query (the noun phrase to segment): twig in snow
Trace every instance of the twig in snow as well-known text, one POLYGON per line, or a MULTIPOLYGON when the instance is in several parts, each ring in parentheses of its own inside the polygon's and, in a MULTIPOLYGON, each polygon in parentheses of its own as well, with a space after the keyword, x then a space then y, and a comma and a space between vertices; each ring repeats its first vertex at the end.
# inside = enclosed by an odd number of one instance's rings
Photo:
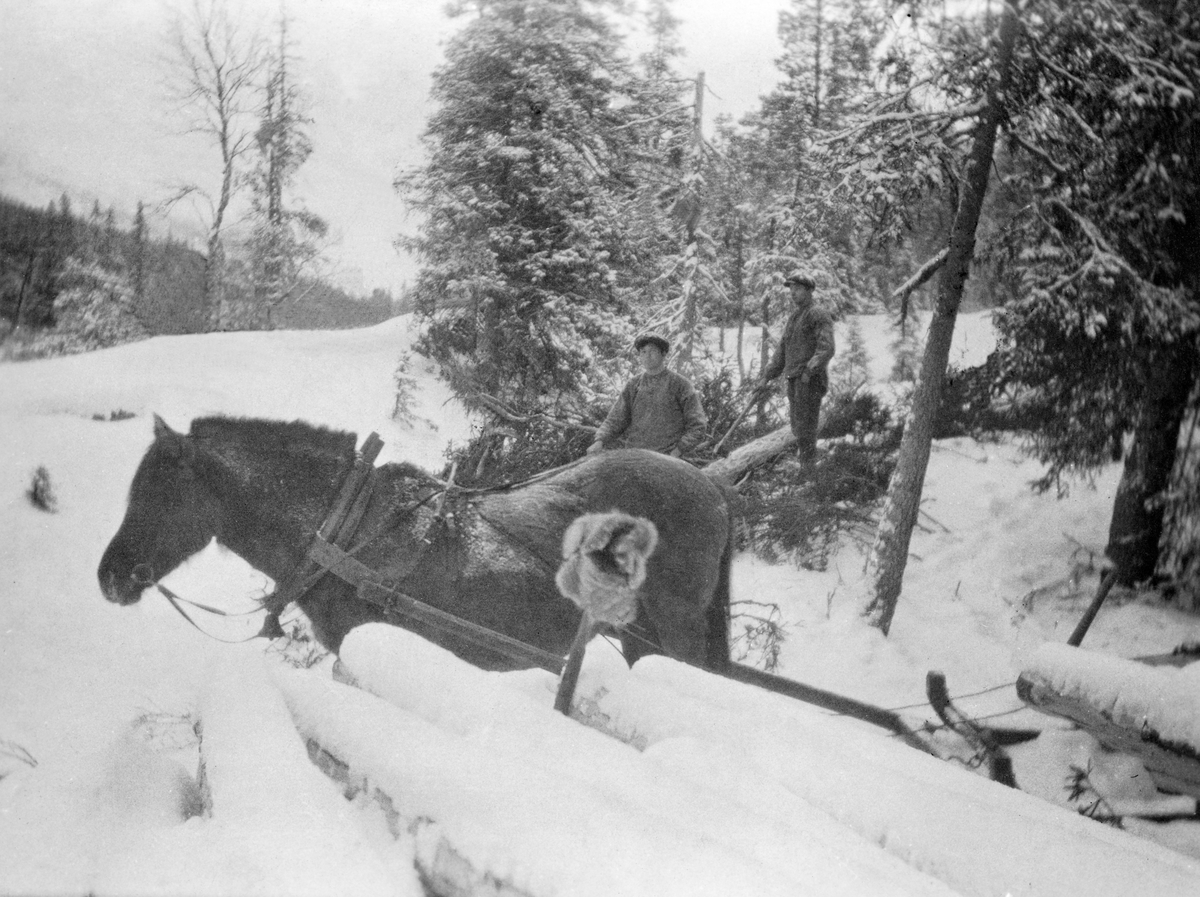
POLYGON ((0 755, 11 757, 31 767, 38 767, 38 762, 29 751, 22 746, 13 742, 5 740, 0 740, 0 755))
POLYGON ((923 515, 942 530, 945 534, 950 534, 952 531, 947 527, 927 512, 922 509, 918 512, 923 515))

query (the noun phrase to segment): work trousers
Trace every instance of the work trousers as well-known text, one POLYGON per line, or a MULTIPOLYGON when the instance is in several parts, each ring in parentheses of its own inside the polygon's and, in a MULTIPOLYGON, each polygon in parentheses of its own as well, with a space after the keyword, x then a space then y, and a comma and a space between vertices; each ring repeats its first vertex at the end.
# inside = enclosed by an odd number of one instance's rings
POLYGON ((788 379, 788 394, 791 429, 797 440, 797 455, 804 460, 812 460, 815 455, 815 450, 821 402, 827 390, 827 377, 824 372, 814 372, 805 383, 798 377, 788 379))

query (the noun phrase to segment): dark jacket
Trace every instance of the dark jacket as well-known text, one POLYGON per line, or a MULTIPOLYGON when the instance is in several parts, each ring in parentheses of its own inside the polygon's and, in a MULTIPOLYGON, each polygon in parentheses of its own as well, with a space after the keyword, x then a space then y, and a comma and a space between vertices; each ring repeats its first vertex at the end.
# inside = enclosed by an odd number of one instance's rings
POLYGON ((625 447, 642 448, 668 453, 677 448, 683 454, 696 447, 704 437, 707 419, 696 390, 686 378, 670 370, 664 370, 656 375, 640 374, 631 379, 618 397, 596 435, 596 439, 609 449, 619 440, 625 447))
POLYGON ((834 353, 835 347, 832 318, 824 308, 814 303, 803 309, 799 309, 792 313, 786 324, 779 344, 763 373, 764 380, 771 380, 783 373, 787 379, 797 378, 806 370, 823 373, 834 353))

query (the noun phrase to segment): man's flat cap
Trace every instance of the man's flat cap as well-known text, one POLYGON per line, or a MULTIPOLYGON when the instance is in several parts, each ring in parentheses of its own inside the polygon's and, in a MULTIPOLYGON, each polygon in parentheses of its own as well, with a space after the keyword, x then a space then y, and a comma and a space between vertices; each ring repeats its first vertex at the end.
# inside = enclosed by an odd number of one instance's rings
POLYGON ((788 275, 785 281, 785 285, 797 284, 804 285, 811 289, 815 288, 815 282, 812 277, 805 273, 798 271, 794 271, 788 275))
POLYGON ((635 351, 640 350, 644 345, 651 344, 659 348, 664 355, 668 353, 670 345, 667 339, 660 335, 652 333, 640 335, 635 341, 634 346, 635 351))

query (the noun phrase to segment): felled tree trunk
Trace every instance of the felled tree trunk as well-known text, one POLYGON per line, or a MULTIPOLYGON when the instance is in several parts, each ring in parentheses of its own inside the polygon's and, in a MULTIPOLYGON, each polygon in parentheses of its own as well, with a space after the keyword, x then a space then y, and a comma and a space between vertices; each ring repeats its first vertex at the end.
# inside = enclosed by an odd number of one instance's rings
POLYGON ((727 457, 719 459, 705 466, 702 472, 715 479, 735 483, 748 472, 769 462, 793 446, 796 440, 787 424, 732 451, 727 457))

